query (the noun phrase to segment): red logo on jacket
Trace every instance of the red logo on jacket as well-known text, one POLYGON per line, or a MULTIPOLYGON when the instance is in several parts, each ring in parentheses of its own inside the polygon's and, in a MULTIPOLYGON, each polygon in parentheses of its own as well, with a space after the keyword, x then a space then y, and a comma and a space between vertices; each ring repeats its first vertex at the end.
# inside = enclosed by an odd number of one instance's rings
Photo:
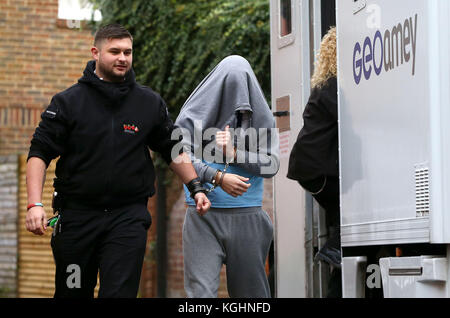
POLYGON ((123 126, 125 134, 126 133, 135 134, 139 132, 139 130, 137 126, 132 124, 124 124, 123 126))

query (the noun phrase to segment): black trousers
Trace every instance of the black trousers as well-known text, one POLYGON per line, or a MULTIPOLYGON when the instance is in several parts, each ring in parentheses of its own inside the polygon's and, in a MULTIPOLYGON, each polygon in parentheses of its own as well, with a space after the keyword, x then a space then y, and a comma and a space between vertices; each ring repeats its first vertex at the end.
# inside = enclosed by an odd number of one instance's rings
MULTIPOLYGON (((326 223, 329 234, 328 239, 323 248, 332 247, 337 249, 341 249, 340 228, 340 208, 339 185, 339 179, 336 177, 332 177, 328 176, 325 181, 325 177, 321 177, 307 182, 299 182, 304 189, 312 193, 313 196, 320 206, 326 210, 326 223)), ((341 270, 334 268, 331 274, 328 284, 328 291, 327 298, 342 298, 342 293, 341 270)))
POLYGON ((99 298, 135 298, 138 292, 144 256, 146 248, 147 232, 151 224, 151 217, 144 202, 108 210, 85 210, 64 208, 60 213, 60 219, 55 227, 51 241, 51 245, 56 266, 54 298, 66 297, 71 298, 93 298, 98 274, 100 272, 100 281, 99 298))
MULTIPOLYGON (((331 233, 332 237, 335 231, 340 231, 340 209, 339 186, 339 181, 338 177, 332 177, 328 176, 325 181, 325 177, 320 177, 316 179, 310 181, 302 182, 299 181, 300 185, 306 190, 312 193, 313 196, 320 206, 325 209, 326 213, 326 224, 331 233)), ((340 241, 338 246, 333 246, 340 249, 340 241)))

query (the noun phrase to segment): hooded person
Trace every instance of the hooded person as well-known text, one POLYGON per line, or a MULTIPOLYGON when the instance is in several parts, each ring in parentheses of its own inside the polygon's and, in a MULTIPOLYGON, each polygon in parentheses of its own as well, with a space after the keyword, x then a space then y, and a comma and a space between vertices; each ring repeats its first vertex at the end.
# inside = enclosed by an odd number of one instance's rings
POLYGON ((184 104, 176 121, 175 125, 180 128, 185 151, 190 153, 196 171, 202 183, 209 185, 208 197, 211 202, 211 209, 203 216, 196 213, 193 202, 186 191, 186 202, 188 206, 183 227, 183 245, 185 290, 188 297, 217 297, 221 267, 226 264, 228 290, 230 297, 270 297, 270 291, 265 269, 265 263, 273 236, 273 225, 267 213, 262 210, 263 188, 264 178, 272 178, 279 170, 278 143, 278 134, 275 128, 275 121, 254 73, 248 61, 239 56, 229 56, 219 63, 198 86, 184 104))

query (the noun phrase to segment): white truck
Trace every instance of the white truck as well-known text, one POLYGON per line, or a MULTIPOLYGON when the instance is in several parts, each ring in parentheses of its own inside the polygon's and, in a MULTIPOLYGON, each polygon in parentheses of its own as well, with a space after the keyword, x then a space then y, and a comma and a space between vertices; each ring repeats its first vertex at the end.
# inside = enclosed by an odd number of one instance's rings
MULTIPOLYGON (((337 0, 335 10, 338 39, 339 154, 340 158, 342 269, 343 297, 450 297, 450 27, 450 0, 337 0)), ((331 22, 323 8, 327 0, 271 0, 272 105, 280 131, 281 167, 274 183, 276 297, 322 297, 326 292, 327 269, 324 264, 314 264, 311 259, 326 237, 324 222, 326 215, 298 184, 286 178, 289 153, 302 125, 302 114, 310 93, 310 79, 314 57, 323 33, 324 17, 331 22)))

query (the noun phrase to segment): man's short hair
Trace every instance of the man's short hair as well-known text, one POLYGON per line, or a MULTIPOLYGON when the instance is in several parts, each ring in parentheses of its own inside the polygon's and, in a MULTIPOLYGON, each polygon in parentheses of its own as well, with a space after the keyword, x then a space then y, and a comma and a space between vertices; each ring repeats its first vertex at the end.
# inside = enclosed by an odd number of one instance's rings
POLYGON ((94 41, 94 46, 97 47, 101 44, 102 41, 107 40, 114 39, 118 39, 129 38, 133 43, 133 38, 130 32, 121 25, 119 24, 113 23, 115 24, 111 24, 101 27, 96 33, 94 41))

